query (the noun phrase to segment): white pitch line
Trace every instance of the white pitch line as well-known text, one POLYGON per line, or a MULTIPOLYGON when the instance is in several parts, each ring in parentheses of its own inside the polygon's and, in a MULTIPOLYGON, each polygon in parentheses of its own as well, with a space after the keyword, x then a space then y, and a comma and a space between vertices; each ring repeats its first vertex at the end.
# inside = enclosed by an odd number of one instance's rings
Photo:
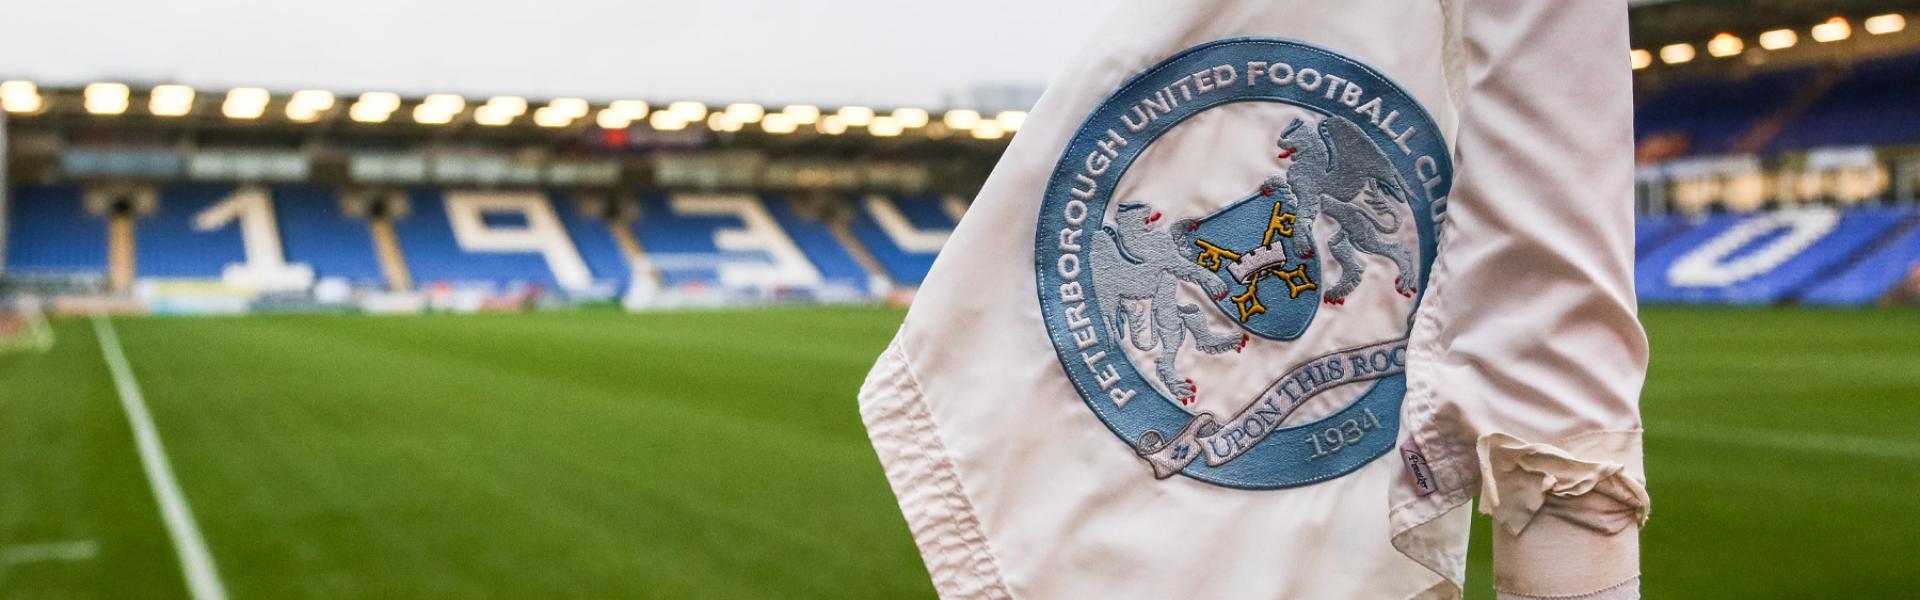
POLYGON ((14 565, 50 561, 78 561, 92 559, 97 555, 98 543, 93 540, 79 540, 77 541, 53 542, 0 546, 0 565, 14 565))
POLYGON ((140 458, 162 516, 176 550, 191 597, 197 600, 225 600, 227 595, 207 546, 171 468, 160 438, 110 319, 97 313, 91 319, 105 360, 109 368, 134 435, 140 458))
POLYGON ((1713 443, 1761 447, 1779 450, 1799 451, 1912 461, 1920 461, 1920 443, 1904 440, 1858 435, 1764 429, 1693 422, 1654 422, 1647 427, 1649 436, 1713 443))

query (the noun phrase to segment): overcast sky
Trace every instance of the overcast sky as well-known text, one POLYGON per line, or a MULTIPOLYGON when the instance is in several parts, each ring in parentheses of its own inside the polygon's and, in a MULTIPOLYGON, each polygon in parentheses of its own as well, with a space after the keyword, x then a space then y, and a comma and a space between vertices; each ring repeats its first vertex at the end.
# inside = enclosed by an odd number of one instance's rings
POLYGON ((6 31, 0 35, 0 79, 26 78, 50 84, 114 80, 135 84, 179 82, 210 90, 245 85, 281 90, 317 88, 342 92, 393 91, 411 95, 439 92, 618 99, 844 103, 941 106, 948 97, 979 84, 1043 85, 1084 41, 1103 15, 1097 0, 833 0, 688 0, 684 2, 573 0, 8 0, 6 31))

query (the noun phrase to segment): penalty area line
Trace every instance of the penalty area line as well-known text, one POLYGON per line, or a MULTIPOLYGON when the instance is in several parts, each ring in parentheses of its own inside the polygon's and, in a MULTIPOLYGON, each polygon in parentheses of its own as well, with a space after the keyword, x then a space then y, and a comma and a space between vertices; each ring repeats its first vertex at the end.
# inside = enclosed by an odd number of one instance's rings
POLYGON ((16 565, 52 561, 82 561, 94 558, 98 551, 98 543, 93 540, 78 540, 76 541, 54 542, 0 546, 0 565, 16 565))
POLYGON ((165 525, 173 542, 190 595, 196 600, 226 600, 227 594, 189 505, 174 475, 161 440, 110 319, 97 313, 92 318, 93 327, 134 436, 140 459, 165 525))
POLYGON ((1718 444, 1752 446, 1784 451, 1797 451, 1910 461, 1920 461, 1920 443, 1891 438, 1861 435, 1767 429, 1694 422, 1660 422, 1648 423, 1649 436, 1718 444))

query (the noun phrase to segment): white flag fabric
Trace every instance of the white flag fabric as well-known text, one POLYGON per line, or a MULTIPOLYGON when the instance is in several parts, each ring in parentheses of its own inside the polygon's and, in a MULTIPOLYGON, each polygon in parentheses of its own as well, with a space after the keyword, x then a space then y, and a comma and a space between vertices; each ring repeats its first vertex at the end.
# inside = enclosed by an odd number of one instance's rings
POLYGON ((1631 291, 1631 110, 1624 3, 1409 0, 1346 3, 1211 0, 1121 3, 1082 55, 1047 89, 932 269, 901 329, 861 390, 861 413, 937 589, 952 598, 1457 598, 1463 581, 1469 501, 1477 494, 1496 523, 1496 586, 1505 597, 1637 597, 1637 530, 1647 514, 1636 407, 1646 354, 1631 291))

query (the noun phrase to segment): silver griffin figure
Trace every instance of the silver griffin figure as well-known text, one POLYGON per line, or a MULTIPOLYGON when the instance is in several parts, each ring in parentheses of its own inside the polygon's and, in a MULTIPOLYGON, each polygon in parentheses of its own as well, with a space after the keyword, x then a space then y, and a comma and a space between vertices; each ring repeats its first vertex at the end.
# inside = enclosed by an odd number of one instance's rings
POLYGON ((1197 392, 1194 381, 1179 376, 1174 366, 1178 351, 1190 333, 1198 349, 1208 355, 1243 349, 1249 337, 1245 334, 1217 333, 1208 328, 1206 315, 1198 305, 1177 301, 1178 280, 1201 286, 1214 299, 1224 298, 1229 290, 1217 276, 1186 258, 1182 249, 1191 244, 1186 235, 1194 223, 1186 218, 1163 230, 1151 226, 1161 215, 1142 203, 1122 203, 1118 208, 1114 224, 1102 228, 1104 235, 1096 235, 1090 250, 1091 271, 1100 292, 1098 299, 1100 313, 1117 340, 1123 331, 1135 347, 1145 352, 1160 348, 1155 363, 1158 378, 1181 402, 1191 404, 1197 392))
POLYGON ((1347 295, 1361 282, 1365 269, 1356 251, 1387 257, 1397 268, 1396 291, 1409 298, 1417 294, 1415 265, 1407 248, 1390 238, 1403 226, 1399 207, 1408 205, 1409 188, 1387 157, 1357 124, 1342 117, 1327 117, 1316 127, 1304 127, 1304 122, 1296 118, 1277 141, 1281 158, 1294 160, 1284 175, 1270 176, 1261 187, 1262 195, 1289 194, 1297 200, 1297 235, 1288 238, 1295 254, 1303 259, 1314 257, 1313 224, 1323 214, 1339 223, 1339 231, 1328 240, 1328 249, 1342 269, 1339 280, 1322 295, 1327 304, 1343 304, 1347 295))

